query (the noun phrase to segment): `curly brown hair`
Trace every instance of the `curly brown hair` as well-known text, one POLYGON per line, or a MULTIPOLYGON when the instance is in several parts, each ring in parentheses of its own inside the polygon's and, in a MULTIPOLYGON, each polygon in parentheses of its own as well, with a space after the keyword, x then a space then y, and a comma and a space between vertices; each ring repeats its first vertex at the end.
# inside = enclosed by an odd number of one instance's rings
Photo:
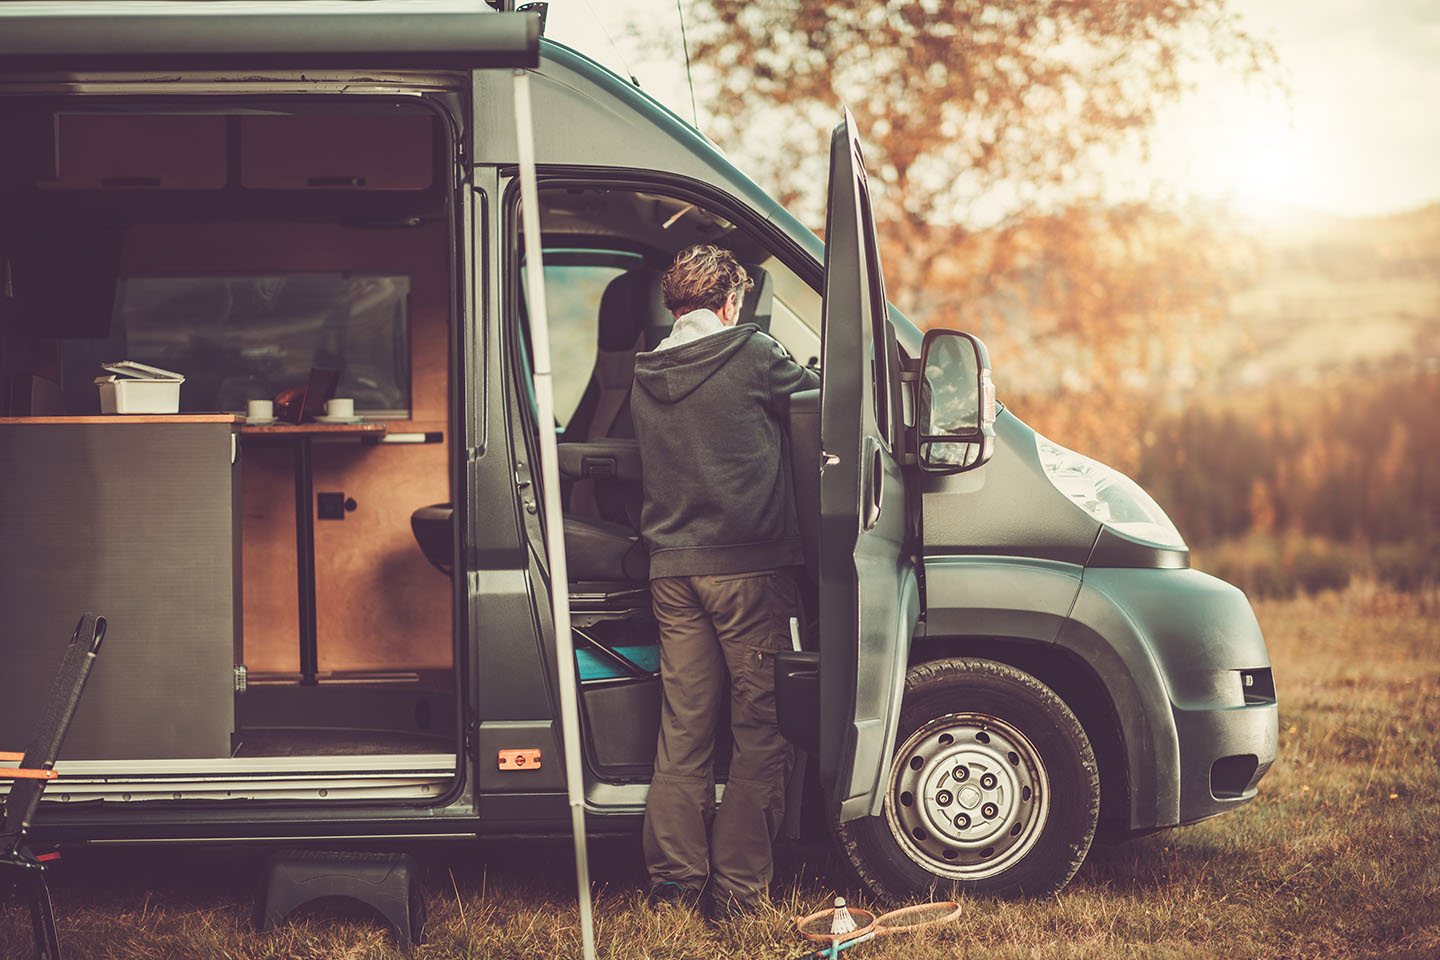
POLYGON ((732 292, 737 293, 742 299, 755 283, 731 252, 715 245, 699 244, 680 251, 662 279, 661 287, 666 308, 677 316, 698 309, 708 309, 719 312, 732 292))

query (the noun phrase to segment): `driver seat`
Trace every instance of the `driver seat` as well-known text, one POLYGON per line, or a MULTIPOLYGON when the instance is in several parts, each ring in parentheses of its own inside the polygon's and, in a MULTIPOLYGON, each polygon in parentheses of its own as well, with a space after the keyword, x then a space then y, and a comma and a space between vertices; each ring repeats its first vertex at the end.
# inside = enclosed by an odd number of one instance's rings
POLYGON ((648 553, 638 534, 642 490, 629 405, 637 355, 646 345, 646 332, 657 313, 659 277, 644 267, 632 269, 609 281, 599 304, 596 361, 580 403, 560 439, 562 474, 570 481, 564 527, 568 571, 571 581, 648 581, 648 553))

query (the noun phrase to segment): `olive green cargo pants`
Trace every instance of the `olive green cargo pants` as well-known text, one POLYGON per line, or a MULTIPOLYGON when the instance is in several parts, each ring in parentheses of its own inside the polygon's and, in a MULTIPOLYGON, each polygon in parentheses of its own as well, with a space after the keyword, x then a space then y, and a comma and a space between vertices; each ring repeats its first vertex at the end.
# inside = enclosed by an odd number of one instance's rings
POLYGON ((766 892, 773 872, 772 843, 784 816, 785 787, 793 762, 793 749, 778 731, 774 687, 774 653, 791 647, 789 620, 799 615, 798 593, 792 571, 788 568, 742 574, 661 578, 651 581, 653 607, 660 629, 662 700, 656 763, 644 820, 643 850, 652 885, 672 881, 698 891, 710 877, 714 894, 749 904, 766 892), (713 758, 716 727, 728 692, 734 749, 723 799, 716 813, 713 758))

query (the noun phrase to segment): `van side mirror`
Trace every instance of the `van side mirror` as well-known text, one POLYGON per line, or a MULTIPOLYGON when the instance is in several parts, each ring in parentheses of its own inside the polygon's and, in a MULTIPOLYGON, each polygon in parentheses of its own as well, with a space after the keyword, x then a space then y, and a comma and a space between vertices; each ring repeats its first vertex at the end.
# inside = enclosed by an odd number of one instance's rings
POLYGON ((918 419, 918 461, 924 471, 940 473, 956 473, 974 469, 988 462, 994 451, 996 404, 988 351, 979 338, 958 331, 934 329, 926 332, 922 342, 918 419))

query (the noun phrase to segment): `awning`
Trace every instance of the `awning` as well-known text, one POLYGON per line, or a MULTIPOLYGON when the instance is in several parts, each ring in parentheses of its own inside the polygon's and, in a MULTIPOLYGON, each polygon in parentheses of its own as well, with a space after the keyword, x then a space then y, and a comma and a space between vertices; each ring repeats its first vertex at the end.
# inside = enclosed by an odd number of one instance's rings
POLYGON ((0 71, 63 72, 98 70, 318 69, 322 68, 437 69, 538 67, 539 18, 532 14, 494 12, 477 4, 319 0, 272 2, 41 2, 0 2, 0 71))

